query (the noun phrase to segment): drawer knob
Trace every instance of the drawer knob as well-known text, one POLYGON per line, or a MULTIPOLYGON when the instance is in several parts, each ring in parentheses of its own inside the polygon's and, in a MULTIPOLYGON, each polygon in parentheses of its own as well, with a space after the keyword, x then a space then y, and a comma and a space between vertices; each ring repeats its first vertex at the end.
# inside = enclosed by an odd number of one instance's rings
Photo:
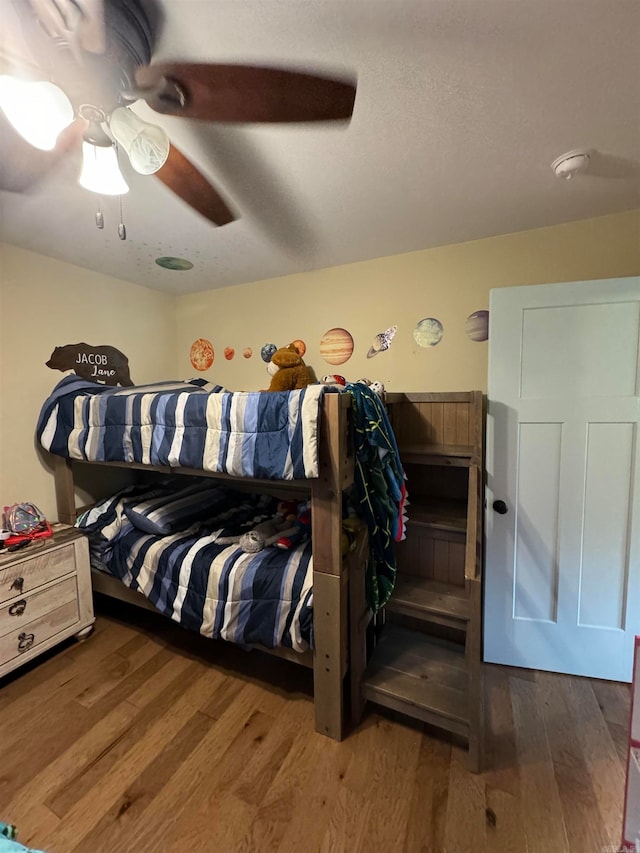
POLYGON ((24 584, 24 577, 16 577, 11 584, 10 589, 14 589, 19 592, 22 592, 24 584))
POLYGON ((23 599, 11 605, 8 610, 9 615, 14 616, 21 616, 24 612, 26 608, 27 604, 27 600, 23 599))
POLYGON ((34 643, 35 639, 35 635, 32 633, 28 633, 22 632, 18 637, 18 651, 23 652, 29 649, 34 643))

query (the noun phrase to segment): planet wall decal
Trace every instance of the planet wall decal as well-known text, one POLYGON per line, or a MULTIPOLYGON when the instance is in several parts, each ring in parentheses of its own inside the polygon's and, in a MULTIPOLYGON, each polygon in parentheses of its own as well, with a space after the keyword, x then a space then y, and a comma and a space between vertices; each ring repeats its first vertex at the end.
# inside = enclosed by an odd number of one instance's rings
POLYGON ((251 347, 246 347, 243 351, 243 356, 246 360, 247 359, 251 358, 253 354, 253 351, 251 347))
POLYGON ((211 342, 203 338, 199 338, 192 343, 190 350, 190 361, 192 366, 199 371, 204 371, 210 368, 214 360, 214 350, 211 342))
POLYGON ((296 350, 301 357, 303 357, 306 351, 306 346, 305 342, 300 339, 293 340, 293 345, 296 350))
POLYGON ((480 310, 474 312, 466 318, 464 329, 470 340, 477 342, 487 341, 489 336, 489 310, 480 310))
POLYGON ((339 365, 344 363, 353 355, 354 343, 352 335, 346 330, 342 328, 332 328, 325 333, 322 338, 320 344, 320 356, 328 363, 334 365, 339 365))
POLYGON ((265 343, 262 347, 260 352, 262 360, 267 363, 269 363, 273 354, 277 348, 275 344, 271 343, 265 343))
POLYGON ((232 347, 225 347, 224 352, 224 356, 226 360, 231 360, 234 358, 235 354, 235 349, 232 347))
POLYGON ((397 325, 394 325, 385 331, 376 335, 372 345, 367 354, 367 358, 371 358, 384 351, 388 350, 392 340, 397 330, 397 325))
POLYGON ((442 339, 444 331, 443 325, 438 319, 429 317, 421 320, 417 323, 413 331, 413 336, 417 344, 422 347, 432 347, 437 345, 442 339))

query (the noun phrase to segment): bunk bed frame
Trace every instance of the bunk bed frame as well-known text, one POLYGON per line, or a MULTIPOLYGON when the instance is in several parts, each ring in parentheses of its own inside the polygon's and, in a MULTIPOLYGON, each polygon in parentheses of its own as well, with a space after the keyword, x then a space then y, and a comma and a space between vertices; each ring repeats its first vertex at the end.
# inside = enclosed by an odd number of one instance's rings
MULTIPOLYGON (((74 524, 79 511, 76 507, 74 471, 80 466, 114 467, 224 479, 253 490, 310 493, 312 520, 314 651, 302 654, 286 649, 262 649, 313 668, 315 724, 316 731, 340 741, 345 735, 346 723, 343 684, 345 673, 350 672, 350 693, 358 704, 359 687, 366 662, 364 635, 368 618, 368 610, 365 600, 365 573, 368 554, 368 537, 364 527, 356 537, 355 546, 344 560, 342 556, 342 493, 354 480, 354 456, 349 437, 350 396, 340 394, 326 394, 323 399, 320 426, 320 468, 318 478, 303 480, 268 480, 244 478, 181 467, 169 467, 120 462, 88 462, 53 456, 57 510, 59 522, 74 524)), ((93 590, 157 612, 143 595, 126 587, 115 577, 93 571, 93 590)), ((351 707, 352 717, 357 720, 361 708, 351 707)))

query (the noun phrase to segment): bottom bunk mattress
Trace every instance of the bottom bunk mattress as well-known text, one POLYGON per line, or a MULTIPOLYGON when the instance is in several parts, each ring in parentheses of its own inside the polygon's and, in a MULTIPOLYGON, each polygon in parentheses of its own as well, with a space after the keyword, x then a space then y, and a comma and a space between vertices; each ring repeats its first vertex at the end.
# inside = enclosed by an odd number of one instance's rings
POLYGON ((152 487, 131 486, 106 499, 79 517, 76 525, 89 536, 92 565, 120 579, 127 586, 142 593, 160 611, 188 629, 245 646, 286 647, 302 652, 312 647, 312 586, 313 572, 310 540, 287 549, 271 546, 254 553, 245 553, 234 539, 270 518, 278 522, 277 501, 271 497, 242 493, 219 483, 199 480, 176 491, 174 482, 152 487))

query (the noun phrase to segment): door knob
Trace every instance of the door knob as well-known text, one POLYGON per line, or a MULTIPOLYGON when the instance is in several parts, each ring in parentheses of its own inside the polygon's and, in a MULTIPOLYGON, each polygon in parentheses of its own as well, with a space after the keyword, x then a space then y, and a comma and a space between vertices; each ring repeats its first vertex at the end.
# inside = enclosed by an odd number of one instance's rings
POLYGON ((492 505, 493 510, 499 514, 507 514, 508 510, 506 503, 502 500, 495 500, 492 505))

